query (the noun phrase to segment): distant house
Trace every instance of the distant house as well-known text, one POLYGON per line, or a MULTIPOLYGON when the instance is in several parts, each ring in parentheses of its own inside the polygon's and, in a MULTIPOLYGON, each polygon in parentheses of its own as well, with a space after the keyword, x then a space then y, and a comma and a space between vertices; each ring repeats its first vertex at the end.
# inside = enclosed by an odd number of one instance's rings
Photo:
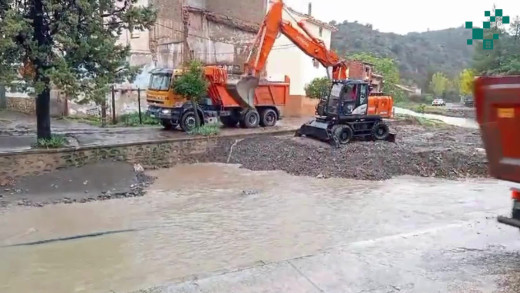
POLYGON ((352 60, 347 62, 348 70, 347 74, 349 78, 354 79, 362 80, 371 83, 373 87, 372 92, 377 93, 383 92, 382 91, 384 80, 384 76, 374 73, 373 69, 374 65, 370 63, 356 60, 352 60))
MULTIPOLYGON (((275 42, 272 50, 267 61, 266 71, 268 80, 282 80, 285 75, 289 76, 291 81, 290 92, 290 96, 305 96, 305 86, 317 77, 327 77, 327 70, 320 63, 314 63, 312 59, 295 45, 284 35, 280 35, 275 42)), ((337 31, 337 28, 315 18, 311 16, 311 8, 307 14, 296 11, 289 7, 283 13, 283 19, 292 22, 293 26, 301 32, 305 34, 298 26, 296 22, 303 20, 306 28, 316 37, 322 40, 328 49, 330 49, 332 32, 337 31)))

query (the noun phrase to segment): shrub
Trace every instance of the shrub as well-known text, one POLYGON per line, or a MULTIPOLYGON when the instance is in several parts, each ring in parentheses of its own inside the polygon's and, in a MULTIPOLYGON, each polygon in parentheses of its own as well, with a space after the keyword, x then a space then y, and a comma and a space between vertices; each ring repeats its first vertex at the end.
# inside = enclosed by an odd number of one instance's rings
POLYGON ((420 113, 424 114, 426 109, 426 105, 422 104, 418 106, 417 107, 416 111, 419 113, 420 113))
POLYGON ((50 139, 38 139, 36 144, 35 147, 38 148, 43 148, 47 149, 56 148, 61 148, 67 145, 68 141, 64 135, 52 135, 50 139))
POLYGON ((331 81, 326 77, 321 77, 323 78, 316 78, 309 83, 305 88, 306 96, 313 99, 320 99, 323 97, 328 95, 330 90, 331 85, 331 81))

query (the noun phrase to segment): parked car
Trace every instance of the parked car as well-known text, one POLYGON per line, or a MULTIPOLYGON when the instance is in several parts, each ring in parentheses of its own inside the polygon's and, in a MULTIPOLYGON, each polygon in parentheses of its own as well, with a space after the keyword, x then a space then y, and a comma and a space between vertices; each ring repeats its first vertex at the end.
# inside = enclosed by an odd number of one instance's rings
POLYGON ((440 98, 436 98, 438 99, 434 99, 432 102, 432 106, 444 106, 446 105, 444 100, 440 98))
POLYGON ((474 100, 472 96, 468 96, 464 98, 464 105, 467 107, 473 107, 474 105, 474 100))

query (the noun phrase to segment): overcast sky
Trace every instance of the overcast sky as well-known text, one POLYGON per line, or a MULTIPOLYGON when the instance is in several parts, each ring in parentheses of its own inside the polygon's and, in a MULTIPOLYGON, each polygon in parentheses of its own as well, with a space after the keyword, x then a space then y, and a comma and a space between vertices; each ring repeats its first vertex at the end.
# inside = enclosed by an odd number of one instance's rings
POLYGON ((357 21, 363 24, 371 23, 374 29, 384 32, 392 32, 402 34, 410 32, 420 32, 461 26, 467 21, 473 21, 475 25, 482 27, 482 21, 486 20, 484 10, 491 10, 495 3, 497 9, 503 9, 505 15, 509 15, 512 19, 520 13, 520 0, 437 0, 433 1, 417 0, 380 0, 362 1, 340 0, 284 0, 287 5, 301 12, 307 12, 308 3, 312 1, 313 9, 313 16, 327 22, 333 20, 340 22, 346 19, 350 22, 357 21))

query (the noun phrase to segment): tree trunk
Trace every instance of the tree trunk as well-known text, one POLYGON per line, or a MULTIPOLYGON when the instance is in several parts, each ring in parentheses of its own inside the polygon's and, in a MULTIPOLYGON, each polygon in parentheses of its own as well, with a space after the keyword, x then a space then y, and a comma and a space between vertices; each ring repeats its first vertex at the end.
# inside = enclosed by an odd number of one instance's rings
POLYGON ((31 17, 33 20, 33 35, 38 47, 36 52, 40 53, 35 56, 33 61, 35 72, 34 80, 41 86, 42 90, 37 96, 36 101, 37 129, 37 135, 38 139, 51 139, 50 110, 50 88, 51 90, 50 79, 46 71, 48 68, 48 61, 51 51, 51 40, 49 34, 49 28, 44 19, 44 5, 42 0, 34 0, 31 7, 31 17), (46 54, 42 54, 44 49, 46 54))
POLYGON ((48 84, 41 93, 37 95, 36 102, 37 129, 37 139, 51 139, 50 110, 50 89, 48 84))
POLYGON ((199 128, 201 124, 200 118, 198 114, 198 104, 196 100, 192 98, 192 105, 194 109, 196 125, 197 128, 199 128))

